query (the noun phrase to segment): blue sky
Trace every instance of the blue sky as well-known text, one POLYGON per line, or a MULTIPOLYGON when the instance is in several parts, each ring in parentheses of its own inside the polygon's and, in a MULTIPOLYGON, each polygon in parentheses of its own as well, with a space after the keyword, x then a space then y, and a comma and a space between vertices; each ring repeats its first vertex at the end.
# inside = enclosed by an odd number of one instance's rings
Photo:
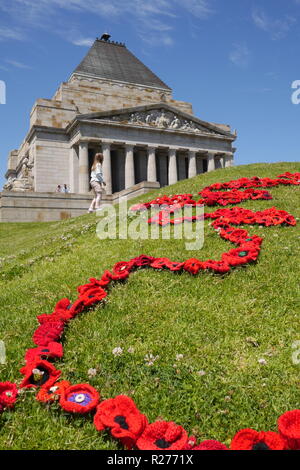
POLYGON ((84 56, 95 38, 107 30, 114 40, 122 42, 172 88, 176 99, 192 102, 195 115, 205 120, 230 124, 238 132, 236 164, 256 162, 293 161, 300 159, 300 106, 292 103, 292 82, 300 79, 299 59, 300 55, 300 0, 82 0, 0 0, 0 79, 6 83, 6 104, 0 104, 1 139, 0 144, 0 172, 2 177, 6 170, 6 158, 10 149, 18 148, 29 127, 29 113, 37 97, 51 98, 60 83, 66 80, 84 56))

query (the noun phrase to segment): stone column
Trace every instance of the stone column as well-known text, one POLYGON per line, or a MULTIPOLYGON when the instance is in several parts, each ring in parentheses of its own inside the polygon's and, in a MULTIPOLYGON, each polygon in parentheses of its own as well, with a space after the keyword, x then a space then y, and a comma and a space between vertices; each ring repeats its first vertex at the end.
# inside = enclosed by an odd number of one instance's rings
POLYGON ((126 143, 125 148, 125 189, 132 187, 135 183, 134 164, 134 150, 133 145, 127 145, 126 143))
POLYGON ((88 158, 88 142, 80 142, 79 145, 79 173, 78 190, 80 194, 85 194, 89 192, 89 172, 88 163, 89 165, 88 158))
POLYGON ((77 193, 79 192, 78 185, 79 181, 78 176, 78 169, 79 165, 78 154, 77 148, 74 146, 70 148, 69 161, 69 182, 70 192, 73 193, 77 193))
POLYGON ((190 150, 189 152, 189 156, 188 173, 188 178, 191 178, 197 175, 196 158, 196 152, 190 150))
POLYGON ((207 172, 215 170, 215 152, 209 151, 208 150, 207 157, 207 172))
POLYGON ((156 182, 157 180, 156 161, 156 157, 155 148, 153 147, 148 147, 147 151, 148 155, 147 166, 147 181, 152 182, 156 182))
POLYGON ((111 154, 110 143, 108 143, 102 142, 101 147, 102 145, 103 161, 103 178, 106 185, 104 188, 107 195, 111 195, 112 193, 112 183, 111 162, 111 154))
POLYGON ((178 180, 177 170, 177 166, 176 149, 169 148, 169 156, 168 175, 168 184, 170 185, 176 183, 178 180))
POLYGON ((225 168, 230 167, 232 166, 233 162, 233 154, 225 154, 224 159, 225 168))

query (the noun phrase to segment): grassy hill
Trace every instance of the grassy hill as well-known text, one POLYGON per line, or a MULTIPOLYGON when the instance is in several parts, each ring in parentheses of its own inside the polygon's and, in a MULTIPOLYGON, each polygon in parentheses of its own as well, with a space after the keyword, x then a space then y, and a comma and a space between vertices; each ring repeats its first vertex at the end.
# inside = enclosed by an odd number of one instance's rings
MULTIPOLYGON (((74 383, 89 382, 99 390, 103 399, 123 393, 132 396, 140 409, 152 421, 159 417, 177 422, 202 439, 216 438, 227 444, 239 428, 252 427, 258 430, 275 430, 277 416, 290 409, 299 407, 299 366, 292 362, 293 343, 299 339, 299 225, 295 227, 246 227, 251 235, 257 234, 265 238, 258 263, 234 270, 225 276, 203 273, 197 276, 140 270, 131 275, 128 282, 111 289, 106 306, 97 308, 76 318, 69 326, 64 341, 65 357, 55 365, 62 370, 62 377, 74 383), (152 367, 147 366, 144 357, 151 353, 159 357, 152 367), (124 354, 116 358, 111 352, 116 347, 123 347, 124 354), (96 367, 98 375, 89 379, 87 371, 96 367), (176 361, 176 354, 182 354, 183 358, 176 361)), ((85 283, 89 277, 98 277, 120 260, 127 260, 142 253, 157 256, 166 256, 179 261, 192 257, 217 259, 233 245, 221 239, 209 225, 205 223, 205 243, 200 252, 186 251, 184 240, 98 240, 95 231, 97 220, 94 214, 52 223, 0 224, 0 261, 1 265, 0 340, 4 340, 7 351, 7 365, 0 365, 0 381, 20 379, 19 369, 23 364, 24 351, 33 344, 31 338, 37 324, 36 315, 51 312, 57 300, 63 297, 76 298, 76 285, 85 283)), ((21 395, 14 411, 0 415, 0 448, 17 449, 116 449, 119 445, 105 434, 98 434, 92 423, 92 418, 77 418, 63 413, 57 405, 46 407, 35 401, 35 391, 27 391, 21 395)), ((180 182, 175 185, 143 196, 139 201, 147 201, 159 194, 196 193, 208 184, 247 176, 274 177, 285 171, 300 171, 300 165, 296 163, 250 165, 219 170, 180 182)), ((273 201, 247 201, 241 206, 255 210, 276 206, 300 218, 299 188, 279 186, 270 190, 273 201)))

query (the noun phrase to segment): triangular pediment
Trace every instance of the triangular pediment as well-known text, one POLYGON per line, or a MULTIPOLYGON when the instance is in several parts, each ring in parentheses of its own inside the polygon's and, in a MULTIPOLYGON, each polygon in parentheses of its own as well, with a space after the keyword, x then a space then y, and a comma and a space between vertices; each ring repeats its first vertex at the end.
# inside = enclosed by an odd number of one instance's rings
POLYGON ((178 131, 189 133, 228 136, 233 138, 237 137, 229 131, 227 131, 220 126, 199 119, 193 116, 165 103, 158 103, 149 105, 130 108, 125 108, 117 110, 112 110, 76 116, 78 120, 91 120, 104 121, 126 125, 139 126, 178 131))

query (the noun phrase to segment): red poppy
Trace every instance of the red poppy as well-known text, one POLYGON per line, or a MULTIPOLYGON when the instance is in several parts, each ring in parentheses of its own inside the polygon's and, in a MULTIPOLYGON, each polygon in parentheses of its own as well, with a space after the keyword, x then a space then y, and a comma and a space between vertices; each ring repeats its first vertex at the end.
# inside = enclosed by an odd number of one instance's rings
POLYGON ((141 255, 137 257, 130 260, 134 265, 134 266, 139 267, 149 266, 151 263, 155 258, 151 256, 143 255, 141 255))
POLYGON ((182 270, 183 267, 185 263, 184 262, 180 262, 166 261, 165 265, 167 269, 174 272, 182 270))
POLYGON ((205 269, 204 268, 203 262, 195 258, 191 258, 187 260, 184 263, 183 269, 191 274, 196 275, 201 269, 205 269))
POLYGON ((188 436, 185 430, 181 426, 177 425, 173 422, 160 421, 156 421, 146 427, 143 433, 139 438, 136 443, 137 448, 141 450, 183 450, 188 440, 188 436))
POLYGON ((96 287, 85 291, 85 293, 80 296, 80 299, 83 303, 85 307, 88 307, 96 303, 98 303, 102 300, 107 296, 107 294, 105 290, 99 287, 96 287))
POLYGON ((133 261, 126 262, 128 261, 120 261, 115 264, 113 268, 113 273, 116 274, 121 274, 125 271, 129 272, 132 270, 134 263, 131 262, 133 261))
POLYGON ((78 286, 77 289, 78 293, 81 295, 85 294, 86 291, 92 289, 99 287, 101 287, 101 281, 95 278, 90 278, 89 280, 90 282, 86 284, 78 286))
POLYGON ((76 315, 77 315, 83 312, 83 311, 85 307, 83 299, 79 298, 77 300, 68 307, 69 312, 73 319, 76 315))
POLYGON ((294 450, 300 450, 300 409, 294 409, 296 410, 289 411, 281 415, 278 420, 278 428, 279 432, 283 439, 285 439, 287 443, 289 449, 294 450))
POLYGON ((47 346, 50 342, 54 342, 58 340, 61 336, 63 332, 64 328, 64 323, 62 322, 46 322, 39 326, 36 330, 33 336, 33 341, 36 345, 41 346, 47 346))
POLYGON ((63 298, 57 302, 55 307, 54 310, 53 314, 67 313, 67 311, 71 303, 69 299, 67 298, 63 298))
POLYGON ((149 265, 153 268, 156 269, 162 269, 166 267, 167 263, 170 263, 170 260, 171 259, 162 257, 163 258, 155 258, 153 262, 149 265))
POLYGON ((266 432, 258 432, 252 429, 243 429, 238 432, 234 437, 231 443, 230 448, 232 450, 285 450, 286 444, 279 434, 270 431, 266 432))
POLYGON ((36 317, 39 323, 42 324, 49 322, 63 322, 65 323, 69 321, 72 317, 68 310, 64 311, 59 312, 61 313, 43 314, 36 317))
POLYGON ((62 371, 56 369, 51 363, 45 360, 37 360, 26 364, 20 371, 25 377, 21 383, 20 388, 26 388, 43 386, 46 387, 51 387, 58 379, 62 371))
POLYGON ((224 261, 222 261, 208 260, 203 263, 204 269, 209 269, 215 272, 215 273, 224 274, 230 271, 230 267, 228 263, 224 261))
POLYGON ((13 408, 14 405, 17 399, 18 393, 17 385, 8 381, 6 382, 0 382, 0 411, 6 408, 13 408))
POLYGON ((224 262, 229 264, 231 266, 236 266, 249 263, 257 260, 259 253, 259 248, 257 245, 253 245, 249 243, 250 244, 242 244, 239 248, 233 249, 226 253, 223 253, 221 258, 224 262))
POLYGON ((63 356, 63 347, 60 343, 56 342, 51 342, 46 346, 40 346, 36 348, 32 348, 27 350, 25 355, 25 359, 27 363, 28 363, 41 359, 54 358, 52 359, 64 357, 63 356))
POLYGON ((143 432, 148 422, 146 416, 139 411, 132 399, 124 395, 120 395, 114 398, 106 400, 97 407, 97 412, 94 418, 94 423, 97 430, 101 431, 109 427, 112 436, 120 440, 126 448, 131 449, 135 444, 137 440, 143 432))
POLYGON ((67 388, 63 389, 59 402, 62 408, 67 412, 84 414, 88 413, 97 407, 100 398, 97 390, 88 384, 77 384, 79 385, 74 385, 67 388))
POLYGON ((58 400, 63 392, 66 388, 70 387, 70 383, 67 381, 61 381, 59 382, 55 382, 55 384, 50 387, 41 387, 36 397, 37 400, 45 403, 52 402, 58 400))

